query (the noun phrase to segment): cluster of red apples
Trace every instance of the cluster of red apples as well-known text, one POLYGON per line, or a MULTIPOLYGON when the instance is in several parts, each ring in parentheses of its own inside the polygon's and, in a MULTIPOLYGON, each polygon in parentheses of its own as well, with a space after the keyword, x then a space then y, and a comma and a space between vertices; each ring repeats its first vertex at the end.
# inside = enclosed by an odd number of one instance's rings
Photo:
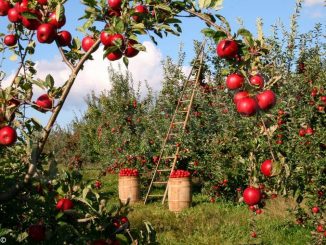
MULTIPOLYGON (((33 241, 38 242, 44 241, 46 238, 46 228, 44 224, 43 223, 39 223, 37 224, 33 224, 29 226, 28 231, 29 238, 33 241)), ((56 209, 61 212, 63 212, 67 210, 70 210, 74 208, 74 204, 73 201, 67 198, 63 198, 59 199, 56 205, 56 209)))
POLYGON ((126 169, 121 169, 119 173, 119 175, 120 177, 125 176, 139 176, 139 173, 137 169, 136 169, 124 168, 126 169))
MULTIPOLYGON (((20 24, 29 30, 33 30, 36 31, 37 39, 40 43, 47 43, 49 44, 56 40, 60 46, 69 46, 72 40, 72 36, 70 32, 65 30, 57 31, 66 24, 66 18, 64 13, 57 14, 55 11, 50 11, 48 7, 48 0, 37 0, 38 4, 32 8, 29 7, 29 0, 23 0, 12 6, 8 0, 0 0, 0 16, 7 16, 11 23, 20 24)), ((129 58, 136 56, 139 52, 134 46, 137 42, 131 39, 129 39, 118 33, 111 33, 106 29, 100 34, 101 43, 105 46, 105 50, 111 48, 115 51, 108 52, 106 57, 112 61, 120 59, 123 55, 129 58)), ((121 10, 122 0, 108 0, 108 15, 109 17, 121 15, 121 10)), ((148 14, 148 9, 143 5, 139 5, 135 7, 134 12, 138 14, 131 18, 136 22, 140 22, 143 20, 142 15, 148 14)), ((86 52, 95 44, 96 38, 92 36, 85 36, 82 41, 82 49, 86 52)), ((10 47, 16 46, 18 40, 16 34, 9 34, 4 37, 4 44, 10 47)))
MULTIPOLYGON (((232 73, 227 76, 226 81, 226 86, 229 90, 233 90, 237 91, 234 96, 233 101, 236 106, 237 111, 242 115, 247 116, 253 116, 260 110, 266 111, 274 106, 276 102, 276 97, 275 93, 271 90, 264 90, 263 89, 265 84, 264 77, 259 74, 249 75, 249 85, 257 89, 263 90, 263 91, 253 96, 248 91, 244 90, 245 82, 246 79, 244 75, 240 73, 232 73)), ((217 45, 216 51, 218 56, 222 58, 229 59, 233 59, 240 60, 239 51, 239 47, 236 41, 228 39, 222 39, 217 45)))
MULTIPOLYGON (((34 7, 30 7, 29 0, 24 0, 17 2, 13 7, 10 2, 6 0, 0 0, 0 16, 7 16, 10 22, 16 24, 20 24, 24 27, 29 30, 36 31, 37 36, 37 40, 41 43, 51 43, 56 40, 60 46, 66 46, 70 45, 72 38, 70 32, 64 30, 62 31, 57 31, 66 24, 66 19, 64 13, 58 14, 54 11, 50 11, 48 8, 48 0, 37 0, 38 4, 34 7)), ((12 46, 16 45, 17 41, 17 36, 14 34, 9 34, 4 37, 4 44, 8 46, 12 46)))
POLYGON ((181 170, 180 169, 172 171, 171 175, 170 173, 170 178, 185 178, 190 177, 190 172, 185 170, 181 170))
MULTIPOLYGON (((120 33, 113 33, 109 29, 109 25, 107 25, 105 29, 101 32, 100 37, 101 42, 104 46, 104 48, 107 52, 106 58, 111 61, 119 60, 123 56, 130 58, 134 57, 140 52, 135 47, 138 43, 137 41, 127 38, 120 33)), ((108 0, 108 15, 111 17, 115 16, 117 17, 121 16, 122 4, 122 0, 108 0)), ((138 23, 142 22, 144 18, 149 12, 145 5, 138 5, 134 8, 134 12, 138 15, 131 16, 134 22, 138 23)), ((86 53, 95 43, 95 37, 88 36, 83 38, 82 43, 82 48, 86 53)))
MULTIPOLYGON (((12 118, 7 118, 5 114, 5 107, 0 107, 0 145, 5 146, 12 146, 17 140, 17 133, 15 129, 11 126, 6 124, 10 124, 12 118)), ((42 111, 46 111, 52 109, 53 105, 53 99, 47 94, 43 94, 35 101, 35 105, 38 109, 42 111)), ((20 102, 17 100, 13 100, 16 102, 13 104, 12 100, 7 103, 8 108, 9 107, 14 106, 19 106, 20 102)))

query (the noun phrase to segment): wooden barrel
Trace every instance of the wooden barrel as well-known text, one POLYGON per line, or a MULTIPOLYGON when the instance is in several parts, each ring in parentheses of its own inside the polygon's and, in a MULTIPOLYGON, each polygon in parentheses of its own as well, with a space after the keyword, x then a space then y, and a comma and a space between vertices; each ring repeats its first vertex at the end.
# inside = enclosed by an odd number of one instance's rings
POLYGON ((140 192, 139 177, 137 176, 119 176, 119 183, 118 187, 119 193, 119 198, 124 204, 127 203, 128 199, 130 204, 134 203, 140 200, 140 192))
POLYGON ((186 208, 189 208, 191 205, 192 199, 191 182, 190 177, 184 177, 182 178, 169 178, 168 185, 168 198, 169 210, 175 212, 179 212, 186 208))

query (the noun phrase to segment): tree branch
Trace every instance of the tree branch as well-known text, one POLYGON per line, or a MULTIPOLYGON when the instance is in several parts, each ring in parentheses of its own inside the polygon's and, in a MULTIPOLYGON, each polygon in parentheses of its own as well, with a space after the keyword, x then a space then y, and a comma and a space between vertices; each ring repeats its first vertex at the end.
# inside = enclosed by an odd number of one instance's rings
POLYGON ((83 65, 87 60, 93 51, 95 51, 98 47, 100 43, 100 39, 98 39, 95 43, 90 49, 81 59, 78 63, 73 69, 71 74, 67 82, 63 91, 63 93, 60 98, 57 105, 53 111, 53 112, 45 128, 42 136, 39 143, 37 160, 36 161, 31 163, 29 167, 29 169, 26 175, 25 176, 25 182, 29 182, 28 181, 34 174, 37 168, 38 161, 40 156, 43 151, 46 142, 52 129, 57 118, 72 87, 79 72, 83 66, 83 65))
POLYGON ((63 51, 62 47, 60 46, 57 40, 56 39, 56 43, 59 51, 62 57, 64 62, 71 70, 72 71, 73 71, 75 67, 73 65, 67 58, 63 51))
POLYGON ((225 33, 230 40, 232 37, 232 36, 230 32, 224 28, 220 26, 215 23, 209 18, 204 14, 196 12, 192 10, 188 9, 185 10, 185 11, 199 18, 205 22, 209 25, 213 26, 217 31, 221 31, 225 33))

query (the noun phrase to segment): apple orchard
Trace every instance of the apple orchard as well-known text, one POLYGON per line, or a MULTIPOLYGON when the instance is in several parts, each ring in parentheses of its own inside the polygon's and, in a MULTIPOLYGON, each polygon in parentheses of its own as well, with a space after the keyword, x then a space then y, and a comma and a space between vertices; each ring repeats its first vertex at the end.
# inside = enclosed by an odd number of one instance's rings
MULTIPOLYGON (((7 33, 0 33, 0 50, 3 60, 16 55, 16 71, 9 82, 6 68, 0 61, 0 180, 1 236, 6 238, 9 244, 121 244, 119 233, 130 243, 150 244, 150 234, 132 229, 128 217, 129 205, 116 206, 99 191, 102 187, 101 176, 120 172, 120 176, 140 176, 144 190, 148 187, 152 172, 158 162, 162 142, 168 128, 186 76, 182 74, 182 53, 178 65, 169 60, 164 63, 163 87, 157 96, 150 93, 142 99, 130 84, 130 78, 111 69, 112 90, 99 96, 91 94, 87 101, 88 108, 84 116, 66 131, 55 127, 56 120, 68 96, 76 78, 87 60, 92 60, 92 53, 99 49, 103 49, 103 58, 113 62, 121 59, 127 68, 130 59, 146 50, 139 40, 140 35, 148 35, 155 44, 159 38, 182 33, 182 18, 198 18, 208 26, 201 31, 207 40, 201 79, 191 113, 191 119, 178 145, 181 149, 176 168, 170 178, 191 177, 200 181, 200 191, 212 205, 219 205, 219 200, 230 202, 234 205, 245 205, 252 214, 252 223, 257 215, 263 215, 269 200, 284 197, 295 201, 295 207, 290 211, 297 225, 310 229, 312 242, 319 245, 326 241, 325 205, 326 179, 325 80, 325 44, 318 38, 323 35, 319 24, 307 34, 297 34, 297 14, 293 15, 290 32, 275 25, 271 36, 264 36, 262 20, 257 21, 257 38, 244 27, 234 32, 225 18, 217 13, 223 1, 169 1, 81 0, 86 10, 78 15, 84 24, 77 29, 84 35, 81 41, 66 30, 65 0, 0 0, 0 20, 7 25, 7 33), (60 87, 50 73, 44 78, 37 78, 34 53, 40 45, 55 45, 71 74, 60 87), (79 169, 83 163, 102 168, 95 183, 84 179, 79 169), (27 107, 50 115, 47 125, 42 125, 26 112, 27 107), (37 98, 32 95, 37 86, 45 92, 37 98), (64 172, 56 171, 58 165, 66 167, 64 172)), ((248 235, 252 240, 261 236, 254 226, 248 235)), ((201 43, 196 42, 193 47, 198 51, 201 43)), ((302 1, 297 1, 297 12, 301 7, 302 1)))

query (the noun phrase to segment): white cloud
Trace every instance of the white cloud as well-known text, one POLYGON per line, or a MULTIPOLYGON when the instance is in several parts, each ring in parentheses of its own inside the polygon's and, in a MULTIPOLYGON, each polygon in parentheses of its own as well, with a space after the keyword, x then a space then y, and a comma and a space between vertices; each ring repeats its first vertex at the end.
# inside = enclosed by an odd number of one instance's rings
POLYGON ((325 0, 306 0, 304 1, 305 5, 310 6, 319 5, 323 5, 325 4, 325 0))
MULTIPOLYGON (((103 49, 100 47, 93 55, 93 60, 89 60, 84 64, 84 68, 78 75, 67 100, 65 107, 66 109, 77 108, 81 108, 84 103, 85 105, 84 99, 92 90, 97 94, 102 91, 110 89, 111 87, 108 70, 110 63, 107 59, 103 59, 103 49)), ((137 81, 143 81, 147 80, 150 86, 157 92, 161 87, 161 80, 163 76, 163 71, 161 66, 162 54, 160 50, 151 42, 143 42, 146 48, 146 52, 140 52, 136 57, 129 59, 129 71, 132 75, 136 85, 137 81)), ((57 56, 50 60, 41 60, 36 63, 36 68, 38 72, 37 77, 38 77, 44 80, 47 74, 51 74, 54 78, 56 85, 61 85, 68 79, 70 71, 64 63, 62 62, 61 57, 57 56)), ((122 71, 127 71, 122 61, 116 61, 111 63, 116 71, 120 65, 122 71)), ((45 92, 38 89, 34 90, 35 98, 45 92)))
MULTIPOLYGON (((93 55, 93 60, 89 60, 84 64, 84 68, 78 75, 65 104, 62 112, 58 119, 61 125, 60 121, 66 125, 68 117, 70 121, 73 117, 73 111, 83 111, 85 108, 85 97, 93 90, 97 94, 104 90, 109 90, 111 87, 108 70, 110 63, 107 59, 103 59, 103 49, 100 47, 93 55)), ((147 41, 143 43, 146 48, 146 52, 140 52, 136 57, 129 59, 129 69, 136 85, 138 81, 142 81, 142 94, 145 94, 145 85, 143 81, 147 81, 154 91, 157 91, 161 89, 161 81, 163 77, 163 70, 161 64, 163 57, 161 51, 152 43, 147 41)), ((37 77, 44 80, 47 74, 51 74, 55 81, 56 86, 62 85, 69 77, 70 71, 68 68, 59 56, 55 56, 52 60, 40 60, 36 62, 37 77)), ((121 60, 119 61, 111 62, 111 63, 116 71, 120 65, 122 71, 126 71, 126 68, 121 60)), ((38 96, 44 93, 41 89, 35 86, 33 100, 36 100, 38 96)), ((14 71, 2 84, 3 87, 8 86, 13 76, 14 71)), ((49 114, 47 113, 46 115, 42 114, 41 119, 45 122, 49 114)), ((31 114, 39 114, 34 112, 31 114)))

